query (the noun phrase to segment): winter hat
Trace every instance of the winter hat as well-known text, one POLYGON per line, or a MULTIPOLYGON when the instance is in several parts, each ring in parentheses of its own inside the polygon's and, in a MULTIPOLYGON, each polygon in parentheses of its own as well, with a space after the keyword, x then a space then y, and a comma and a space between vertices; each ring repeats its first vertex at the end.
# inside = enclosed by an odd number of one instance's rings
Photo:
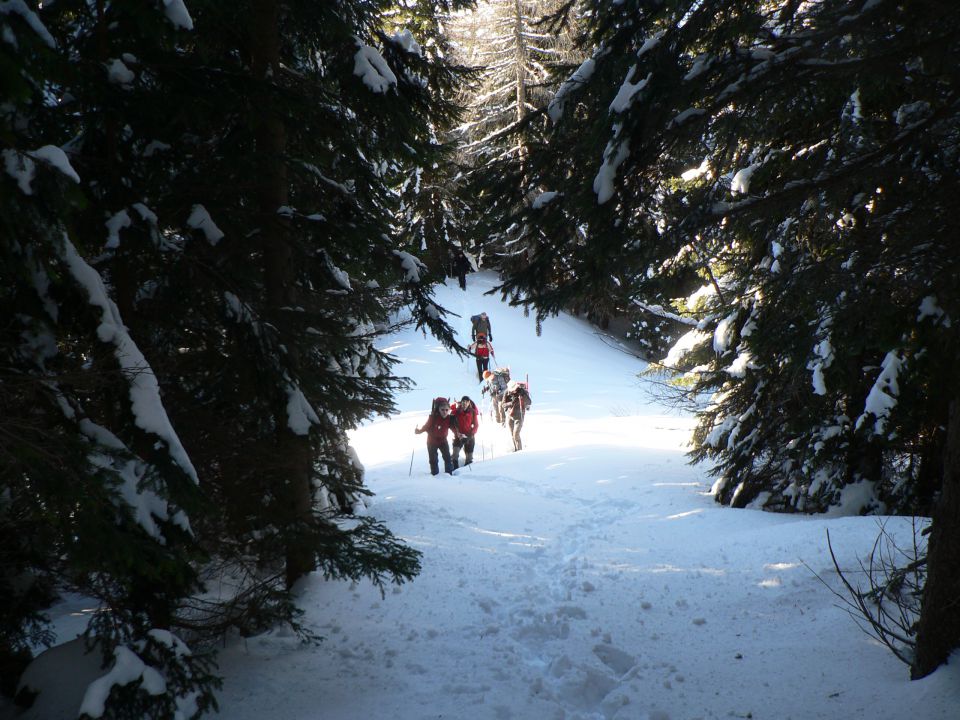
POLYGON ((482 375, 484 379, 488 379, 493 376, 493 373, 489 370, 484 370, 482 375))
POLYGON ((515 380, 511 380, 508 384, 507 388, 508 392, 514 390, 519 387, 519 383, 515 380))
POLYGON ((461 399, 460 402, 461 406, 464 403, 471 403, 472 405, 473 401, 468 396, 464 395, 461 399))

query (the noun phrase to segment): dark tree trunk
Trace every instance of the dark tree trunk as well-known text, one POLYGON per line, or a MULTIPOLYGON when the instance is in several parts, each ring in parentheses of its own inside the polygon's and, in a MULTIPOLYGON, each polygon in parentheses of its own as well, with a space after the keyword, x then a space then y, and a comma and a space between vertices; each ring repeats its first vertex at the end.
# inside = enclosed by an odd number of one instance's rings
POLYGON ((923 595, 917 635, 916 652, 911 672, 913 679, 925 677, 946 661, 951 652, 960 647, 960 399, 954 399, 950 406, 944 462, 943 481, 939 499, 933 514, 933 523, 928 543, 928 573, 923 595))
POLYGON ((945 462, 945 453, 946 432, 936 427, 929 435, 922 448, 919 469, 916 480, 916 488, 914 496, 911 500, 911 508, 913 514, 924 515, 932 515, 936 498, 941 486, 945 462))
MULTIPOLYGON (((253 4, 251 35, 251 61, 254 80, 263 89, 259 105, 262 113, 255 131, 258 179, 258 200, 268 311, 276 327, 284 328, 284 308, 296 303, 296 270, 293 251, 284 218, 276 211, 288 203, 288 180, 285 158, 287 133, 283 118, 274 109, 268 88, 273 79, 283 72, 280 60, 280 9, 277 0, 256 0, 253 4)), ((285 538, 285 579, 288 587, 315 568, 315 555, 307 540, 312 508, 311 470, 312 456, 309 437, 295 434, 288 426, 285 411, 280 409, 277 419, 277 462, 271 464, 280 471, 275 481, 280 498, 281 521, 285 538)), ((286 343, 295 372, 298 360, 294 343, 286 343)))

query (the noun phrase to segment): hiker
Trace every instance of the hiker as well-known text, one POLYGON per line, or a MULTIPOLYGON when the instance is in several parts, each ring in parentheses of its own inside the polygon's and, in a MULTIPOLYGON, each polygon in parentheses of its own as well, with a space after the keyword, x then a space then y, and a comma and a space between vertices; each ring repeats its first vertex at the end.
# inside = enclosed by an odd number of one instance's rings
POLYGON ((485 312, 482 312, 478 315, 471 316, 472 330, 471 338, 475 341, 479 334, 483 333, 486 336, 487 340, 492 342, 492 331, 489 319, 485 312))
POLYGON ((467 348, 476 358, 478 381, 483 382, 483 372, 489 368, 489 363, 491 356, 495 356, 493 347, 487 340, 485 333, 481 332, 477 334, 476 341, 467 348))
POLYGON ((454 427, 450 415, 451 409, 447 399, 443 397, 438 397, 433 400, 431 412, 423 426, 415 429, 416 434, 427 432, 427 448, 431 475, 439 475, 439 467, 438 454, 443 457, 445 473, 453 474, 454 467, 452 463, 448 441, 448 433, 452 429, 456 438, 459 434, 458 430, 454 427))
POLYGON ((453 262, 453 268, 454 274, 458 279, 459 284, 462 290, 466 290, 466 275, 472 268, 469 260, 461 250, 455 258, 453 262))
POLYGON ((473 454, 475 446, 475 435, 479 427, 479 415, 477 407, 469 397, 464 395, 451 411, 452 424, 459 433, 452 443, 452 463, 455 470, 459 467, 459 455, 462 447, 465 455, 464 466, 470 465, 473 460, 473 454))
POLYGON ((507 419, 514 446, 514 452, 522 449, 520 433, 525 417, 526 412, 532 403, 530 396, 525 384, 514 381, 510 381, 506 392, 503 397, 502 403, 503 411, 507 419))
POLYGON ((484 384, 480 394, 490 393, 493 415, 496 422, 502 425, 505 423, 505 419, 502 406, 502 398, 507 389, 510 378, 510 373, 509 368, 497 368, 493 370, 487 370, 483 372, 484 384))

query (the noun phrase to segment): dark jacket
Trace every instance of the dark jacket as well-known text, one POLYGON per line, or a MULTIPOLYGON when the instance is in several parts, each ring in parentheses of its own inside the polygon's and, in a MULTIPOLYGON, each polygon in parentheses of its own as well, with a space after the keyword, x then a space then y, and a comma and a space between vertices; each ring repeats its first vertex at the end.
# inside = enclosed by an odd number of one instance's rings
POLYGON ((485 318, 481 315, 471 316, 472 328, 472 339, 476 339, 478 333, 485 333, 487 341, 492 341, 492 327, 488 317, 485 318))
POLYGON ((503 409, 507 416, 517 419, 521 418, 532 403, 529 393, 524 386, 521 385, 516 388, 506 393, 502 400, 503 409))

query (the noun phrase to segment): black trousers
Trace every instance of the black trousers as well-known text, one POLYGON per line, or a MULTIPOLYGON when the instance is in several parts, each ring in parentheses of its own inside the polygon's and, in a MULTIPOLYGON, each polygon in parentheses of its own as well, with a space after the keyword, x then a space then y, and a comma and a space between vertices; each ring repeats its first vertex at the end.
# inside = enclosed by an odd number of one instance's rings
POLYGON ((483 372, 489 368, 489 356, 485 357, 476 356, 476 361, 478 374, 478 378, 481 382, 483 379, 483 372))
POLYGON ((444 462, 444 473, 452 474, 454 467, 451 457, 448 441, 445 439, 439 444, 433 444, 428 442, 427 446, 430 469, 432 475, 439 475, 439 463, 438 452, 444 462))
POLYGON ((452 460, 454 469, 459 468, 459 456, 461 448, 464 450, 465 458, 464 466, 471 464, 473 460, 473 454, 475 446, 475 437, 472 435, 468 436, 462 436, 453 440, 452 447, 453 456, 452 460))

